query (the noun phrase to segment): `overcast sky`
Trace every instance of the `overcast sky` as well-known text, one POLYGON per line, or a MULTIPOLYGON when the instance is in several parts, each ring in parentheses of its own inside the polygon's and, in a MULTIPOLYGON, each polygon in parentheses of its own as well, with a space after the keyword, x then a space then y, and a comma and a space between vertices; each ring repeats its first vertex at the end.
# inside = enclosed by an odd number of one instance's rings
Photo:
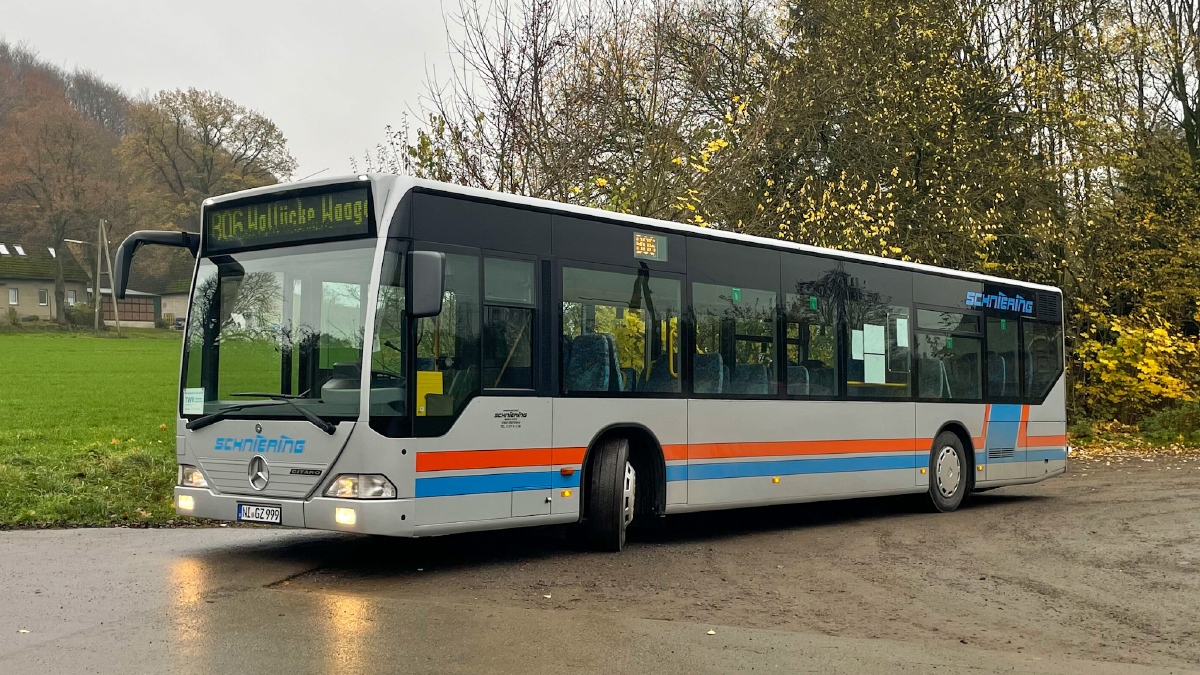
POLYGON ((453 0, 329 0, 208 0, 194 3, 171 0, 0 0, 0 36, 12 43, 27 42, 45 59, 67 69, 88 68, 132 95, 145 91, 192 87, 214 90, 271 118, 282 129, 299 164, 297 179, 328 168, 327 174, 348 172, 350 156, 359 157, 384 138, 384 125, 400 123, 402 113, 416 107, 428 67, 445 74, 448 61, 442 6, 457 7, 453 0))

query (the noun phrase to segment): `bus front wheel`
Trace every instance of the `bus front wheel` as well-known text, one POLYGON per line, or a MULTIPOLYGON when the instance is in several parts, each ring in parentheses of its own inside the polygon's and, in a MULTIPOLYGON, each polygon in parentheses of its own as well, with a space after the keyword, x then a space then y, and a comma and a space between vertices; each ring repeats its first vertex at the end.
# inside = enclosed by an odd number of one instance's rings
POLYGON ((629 443, 627 438, 613 437, 604 441, 596 450, 597 454, 589 475, 588 506, 588 517, 585 525, 589 542, 594 549, 605 551, 621 551, 625 545, 626 531, 634 516, 636 489, 636 474, 629 460, 629 443))
POLYGON ((956 510, 962 503, 969 487, 970 467, 960 438, 952 432, 947 431, 940 434, 935 440, 929 463, 929 494, 934 508, 941 512, 950 512, 956 510))

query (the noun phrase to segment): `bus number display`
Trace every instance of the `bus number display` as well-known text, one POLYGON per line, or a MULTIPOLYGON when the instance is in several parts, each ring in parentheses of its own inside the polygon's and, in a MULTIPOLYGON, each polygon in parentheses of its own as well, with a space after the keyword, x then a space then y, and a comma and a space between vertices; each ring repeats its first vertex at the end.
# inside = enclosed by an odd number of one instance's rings
POLYGON ((667 261, 667 239, 663 236, 639 233, 634 232, 634 257, 637 259, 644 259, 665 262, 667 261))
POLYGON ((371 222, 369 189, 364 187, 252 204, 210 209, 205 212, 205 247, 208 252, 221 252, 256 247, 285 245, 371 234, 371 222))

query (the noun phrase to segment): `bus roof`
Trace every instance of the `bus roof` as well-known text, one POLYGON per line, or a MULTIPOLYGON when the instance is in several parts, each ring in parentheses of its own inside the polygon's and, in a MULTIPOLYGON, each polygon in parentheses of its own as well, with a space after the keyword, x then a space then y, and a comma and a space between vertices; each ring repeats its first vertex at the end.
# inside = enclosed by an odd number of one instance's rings
POLYGON ((852 261, 869 263, 979 281, 1022 286, 1061 294, 1061 290, 1053 286, 887 258, 710 228, 702 228, 670 221, 500 192, 468 187, 432 180, 386 174, 357 174, 313 179, 252 189, 205 200, 205 205, 289 189, 349 182, 368 178, 376 185, 381 181, 393 180, 401 195, 412 187, 477 199, 574 214, 607 221, 629 223, 691 236, 700 236, 786 250, 799 251, 852 261))

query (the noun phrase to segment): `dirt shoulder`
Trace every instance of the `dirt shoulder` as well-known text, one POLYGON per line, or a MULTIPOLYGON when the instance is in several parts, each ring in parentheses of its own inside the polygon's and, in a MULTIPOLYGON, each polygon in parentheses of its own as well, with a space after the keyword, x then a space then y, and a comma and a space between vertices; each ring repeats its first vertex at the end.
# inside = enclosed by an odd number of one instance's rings
POLYGON ((289 589, 437 600, 471 605, 573 609, 640 617, 868 638, 884 638, 935 645, 967 644, 980 649, 1184 668, 1200 667, 1200 456, 1072 461, 1068 475, 1039 484, 976 494, 969 506, 952 515, 922 513, 906 500, 888 498, 672 517, 663 531, 639 536, 622 555, 600 555, 571 550, 552 531, 493 533, 411 542, 372 539, 356 543, 321 568, 289 581, 289 589))

